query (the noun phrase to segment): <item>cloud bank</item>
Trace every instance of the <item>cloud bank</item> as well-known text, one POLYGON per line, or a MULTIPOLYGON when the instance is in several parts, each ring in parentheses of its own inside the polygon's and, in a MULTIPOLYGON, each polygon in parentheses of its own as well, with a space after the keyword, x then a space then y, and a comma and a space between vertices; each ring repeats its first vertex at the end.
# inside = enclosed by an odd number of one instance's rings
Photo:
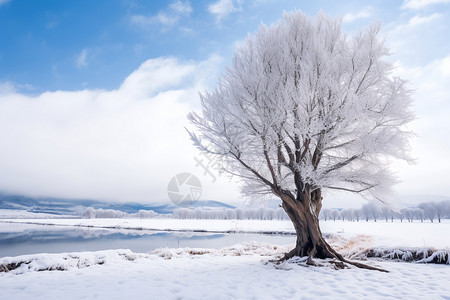
POLYGON ((422 193, 437 194, 450 194, 450 188, 448 184, 448 168, 450 164, 450 158, 448 154, 450 143, 446 135, 450 130, 449 116, 450 108, 450 88, 448 84, 450 80, 450 54, 442 59, 437 59, 424 66, 418 67, 410 67, 397 63, 396 73, 410 82, 415 91, 414 96, 415 100, 414 104, 417 118, 410 126, 417 135, 412 144, 413 154, 417 159, 417 164, 413 166, 400 166, 396 164, 399 176, 403 182, 399 184, 398 189, 402 194, 422 193))
POLYGON ((185 129, 187 113, 198 107, 198 91, 208 87, 210 78, 215 78, 215 69, 221 60, 214 56, 204 62, 180 62, 173 58, 161 58, 148 60, 126 78, 117 90, 91 90, 46 92, 37 96, 29 96, 16 92, 11 84, 0 85, 0 191, 40 196, 99 199, 121 201, 160 202, 168 201, 166 190, 169 180, 179 172, 192 172, 206 183, 203 193, 205 197, 225 200, 224 192, 229 186, 218 184, 207 187, 209 179, 201 176, 203 171, 195 167, 194 156, 199 155, 191 144, 185 129))

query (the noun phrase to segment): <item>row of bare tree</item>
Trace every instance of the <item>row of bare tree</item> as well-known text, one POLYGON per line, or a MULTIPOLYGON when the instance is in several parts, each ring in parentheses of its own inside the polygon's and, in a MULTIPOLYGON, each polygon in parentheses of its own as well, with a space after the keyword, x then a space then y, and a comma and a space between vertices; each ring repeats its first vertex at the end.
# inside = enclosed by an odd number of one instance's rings
POLYGON ((163 215, 157 213, 152 210, 140 210, 136 213, 129 213, 118 210, 108 209, 103 209, 101 208, 97 209, 90 207, 86 207, 81 213, 81 217, 85 219, 104 218, 155 218, 163 215))
POLYGON ((234 209, 206 209, 198 208, 194 209, 186 208, 179 208, 174 210, 172 214, 160 214, 151 210, 141 210, 136 213, 128 213, 117 210, 109 209, 95 209, 91 207, 88 207, 81 212, 81 217, 86 219, 101 218, 139 218, 143 219, 148 218, 165 218, 188 219, 218 219, 227 220, 231 219, 246 220, 252 219, 261 220, 287 220, 289 219, 287 215, 281 207, 275 209, 271 208, 242 209, 238 208, 234 209))
POLYGON ((396 220, 412 222, 415 220, 423 222, 424 220, 428 220, 432 222, 436 220, 440 223, 442 219, 450 219, 450 199, 438 202, 432 201, 419 204, 417 207, 410 207, 399 210, 393 209, 387 206, 380 206, 373 203, 366 204, 359 209, 348 208, 340 210, 338 209, 331 209, 325 208, 321 210, 320 218, 325 221, 330 220, 358 221, 363 220, 367 221, 371 220, 375 221, 382 219, 386 221, 386 222, 396 220))
MULTIPOLYGON (((288 220, 289 218, 282 208, 267 208, 245 209, 238 208, 234 209, 206 209, 198 208, 194 209, 186 208, 179 208, 174 210, 172 214, 159 214, 150 210, 141 210, 136 213, 128 213, 116 210, 108 209, 95 209, 89 206, 80 214, 84 218, 165 218, 188 219, 219 219, 226 220, 228 219, 247 220, 253 219, 258 220, 288 220)), ((326 221, 333 220, 354 221, 385 220, 386 222, 396 220, 412 222, 428 220, 433 222, 437 219, 439 223, 443 219, 450 219, 450 200, 437 202, 426 202, 422 203, 416 207, 410 207, 399 210, 395 210, 385 206, 379 206, 373 203, 367 204, 358 209, 349 208, 345 209, 333 209, 325 208, 321 210, 320 219, 326 221)))
POLYGON ((225 209, 221 210, 215 209, 194 209, 182 208, 178 209, 173 212, 173 217, 180 219, 226 219, 248 220, 252 219, 257 220, 289 220, 289 217, 281 207, 277 208, 267 208, 245 209, 235 208, 237 209, 225 209))

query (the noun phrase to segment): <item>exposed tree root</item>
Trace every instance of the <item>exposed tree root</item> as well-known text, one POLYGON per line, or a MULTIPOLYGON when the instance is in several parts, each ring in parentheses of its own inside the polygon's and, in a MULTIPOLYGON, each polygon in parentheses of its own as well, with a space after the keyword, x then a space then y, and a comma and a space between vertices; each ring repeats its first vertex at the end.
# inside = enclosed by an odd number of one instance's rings
POLYGON ((307 188, 295 198, 289 194, 281 194, 279 195, 282 200, 282 206, 292 222, 296 232, 297 239, 295 248, 288 252, 280 260, 280 262, 285 261, 294 257, 307 257, 305 264, 315 266, 314 258, 337 260, 343 263, 335 264, 336 268, 345 268, 345 264, 352 265, 359 268, 384 272, 388 272, 386 270, 361 263, 352 261, 345 258, 331 247, 325 240, 320 229, 318 217, 321 207, 322 198, 320 188, 311 192, 307 188))
POLYGON ((336 270, 348 268, 348 266, 344 263, 340 261, 331 261, 329 262, 335 265, 335 268, 336 270))
MULTIPOLYGON (((372 266, 362 263, 349 260, 345 258, 330 247, 328 246, 328 251, 330 251, 330 254, 323 258, 328 258, 337 259, 329 262, 334 264, 336 269, 341 269, 348 268, 347 264, 363 269, 379 271, 388 273, 388 271, 384 269, 372 266)), ((297 248, 294 248, 289 252, 279 259, 274 262, 279 264, 292 258, 296 256, 301 257, 297 248)), ((306 261, 306 265, 317 266, 313 259, 315 253, 311 252, 306 261)))
POLYGON ((388 273, 390 272, 384 269, 380 268, 379 268, 372 266, 361 263, 348 260, 345 259, 341 261, 351 265, 355 266, 359 268, 365 269, 378 271, 388 273))
POLYGON ((347 259, 345 259, 342 255, 338 253, 330 247, 329 248, 336 258, 345 263, 355 266, 359 268, 371 270, 375 270, 377 271, 384 272, 388 273, 389 271, 379 268, 368 265, 362 263, 351 261, 347 259))

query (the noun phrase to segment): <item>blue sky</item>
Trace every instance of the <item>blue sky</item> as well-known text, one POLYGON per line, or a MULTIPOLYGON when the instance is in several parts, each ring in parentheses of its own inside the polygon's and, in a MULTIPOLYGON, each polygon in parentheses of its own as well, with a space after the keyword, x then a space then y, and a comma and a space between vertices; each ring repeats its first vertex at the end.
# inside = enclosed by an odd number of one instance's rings
POLYGON ((394 54, 388 59, 395 64, 397 74, 410 81, 415 91, 417 120, 411 126, 419 136, 412 142, 413 153, 418 159, 417 165, 409 166, 399 163, 393 166, 402 181, 397 190, 399 194, 435 194, 450 195, 446 177, 450 166, 450 159, 446 157, 450 147, 446 137, 450 129, 449 85, 450 79, 450 0, 360 1, 219 0, 201 1, 139 1, 135 0, 71 1, 0 0, 0 152, 0 191, 44 196, 93 198, 126 201, 160 202, 167 200, 166 189, 170 178, 178 173, 187 171, 198 175, 204 185, 203 198, 232 202, 240 200, 236 185, 223 178, 212 182, 212 176, 203 172, 194 159, 201 157, 191 146, 184 131, 186 113, 199 107, 198 91, 214 87, 219 75, 230 62, 233 52, 249 33, 255 32, 261 22, 272 24, 281 19, 283 12, 299 9, 312 16, 321 10, 330 15, 343 17, 343 28, 350 36, 374 21, 381 21, 387 45, 394 54))
MULTIPOLYGON (((23 92, 37 93, 48 90, 73 90, 85 88, 114 89, 121 83, 123 79, 147 59, 163 56, 173 56, 187 60, 201 60, 213 53, 221 56, 229 60, 234 48, 234 42, 245 38, 248 32, 254 32, 262 20, 268 24, 278 21, 284 10, 300 9, 311 15, 315 15, 320 8, 330 14, 343 16, 353 14, 355 19, 345 24, 344 28, 351 31, 374 20, 383 20, 386 24, 395 23, 402 19, 408 18, 409 13, 401 8, 401 1, 269 1, 225 1, 214 10, 214 1, 132 1, 122 0, 100 1, 55 1, 11 0, 3 2, 0 11, 0 25, 3 29, 0 34, 0 80, 13 82, 29 88, 23 92)), ((437 4, 427 9, 431 12, 440 10, 443 6, 437 4)), ((440 47, 434 50, 429 49, 430 52, 439 52, 440 47)))

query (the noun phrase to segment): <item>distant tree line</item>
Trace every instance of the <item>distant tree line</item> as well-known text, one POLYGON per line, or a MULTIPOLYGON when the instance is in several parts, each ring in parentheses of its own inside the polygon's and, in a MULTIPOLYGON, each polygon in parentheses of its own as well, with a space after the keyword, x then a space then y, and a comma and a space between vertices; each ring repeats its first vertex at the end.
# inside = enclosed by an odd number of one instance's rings
POLYGON ((88 207, 81 212, 81 217, 86 219, 101 218, 154 218, 159 217, 164 215, 158 213, 151 210, 140 210, 136 213, 127 213, 119 210, 107 209, 95 209, 91 207, 88 207))
MULTIPOLYGON (((187 219, 212 219, 229 220, 233 219, 242 220, 289 220, 288 216, 281 207, 277 208, 265 208, 245 209, 237 208, 233 209, 227 208, 222 209, 190 208, 179 208, 175 210, 170 214, 160 214, 151 210, 141 210, 136 213, 128 213, 117 210, 109 209, 96 209, 89 207, 82 211, 81 218, 164 218, 187 219)), ((450 219, 450 200, 436 202, 434 201, 422 203, 416 207, 405 208, 400 210, 395 210, 388 207, 369 203, 358 209, 351 208, 343 209, 333 209, 325 208, 321 210, 320 219, 326 221, 332 220, 355 221, 374 221, 383 220, 387 222, 397 220, 408 222, 429 220, 433 223, 436 219, 439 223, 443 219, 450 219)))
POLYGON ((141 210, 136 213, 128 213, 117 210, 109 209, 95 209, 91 207, 88 207, 81 212, 81 217, 86 219, 99 218, 165 218, 188 219, 221 219, 226 220, 230 219, 245 220, 255 219, 260 220, 287 220, 289 219, 287 215, 281 207, 277 208, 267 208, 245 209, 238 208, 232 209, 228 208, 222 209, 206 209, 198 208, 194 209, 186 208, 180 208, 176 209, 170 214, 159 214, 151 210, 141 210))
POLYGON ((373 203, 369 203, 363 206, 359 209, 348 208, 343 210, 323 208, 319 217, 322 220, 328 221, 329 220, 358 221, 362 220, 367 222, 371 220, 375 221, 380 220, 390 221, 393 222, 393 220, 408 221, 408 222, 429 220, 430 222, 434 222, 436 220, 440 223, 442 219, 450 219, 450 203, 449 199, 444 201, 436 202, 434 201, 421 203, 416 207, 410 207, 399 210, 395 210, 386 206, 380 206, 373 203))
POLYGON ((221 210, 215 209, 196 209, 182 208, 178 209, 173 212, 173 217, 180 219, 221 219, 254 220, 289 220, 289 217, 281 207, 277 208, 268 208, 246 209, 242 209, 238 208, 234 209, 225 209, 221 210))

